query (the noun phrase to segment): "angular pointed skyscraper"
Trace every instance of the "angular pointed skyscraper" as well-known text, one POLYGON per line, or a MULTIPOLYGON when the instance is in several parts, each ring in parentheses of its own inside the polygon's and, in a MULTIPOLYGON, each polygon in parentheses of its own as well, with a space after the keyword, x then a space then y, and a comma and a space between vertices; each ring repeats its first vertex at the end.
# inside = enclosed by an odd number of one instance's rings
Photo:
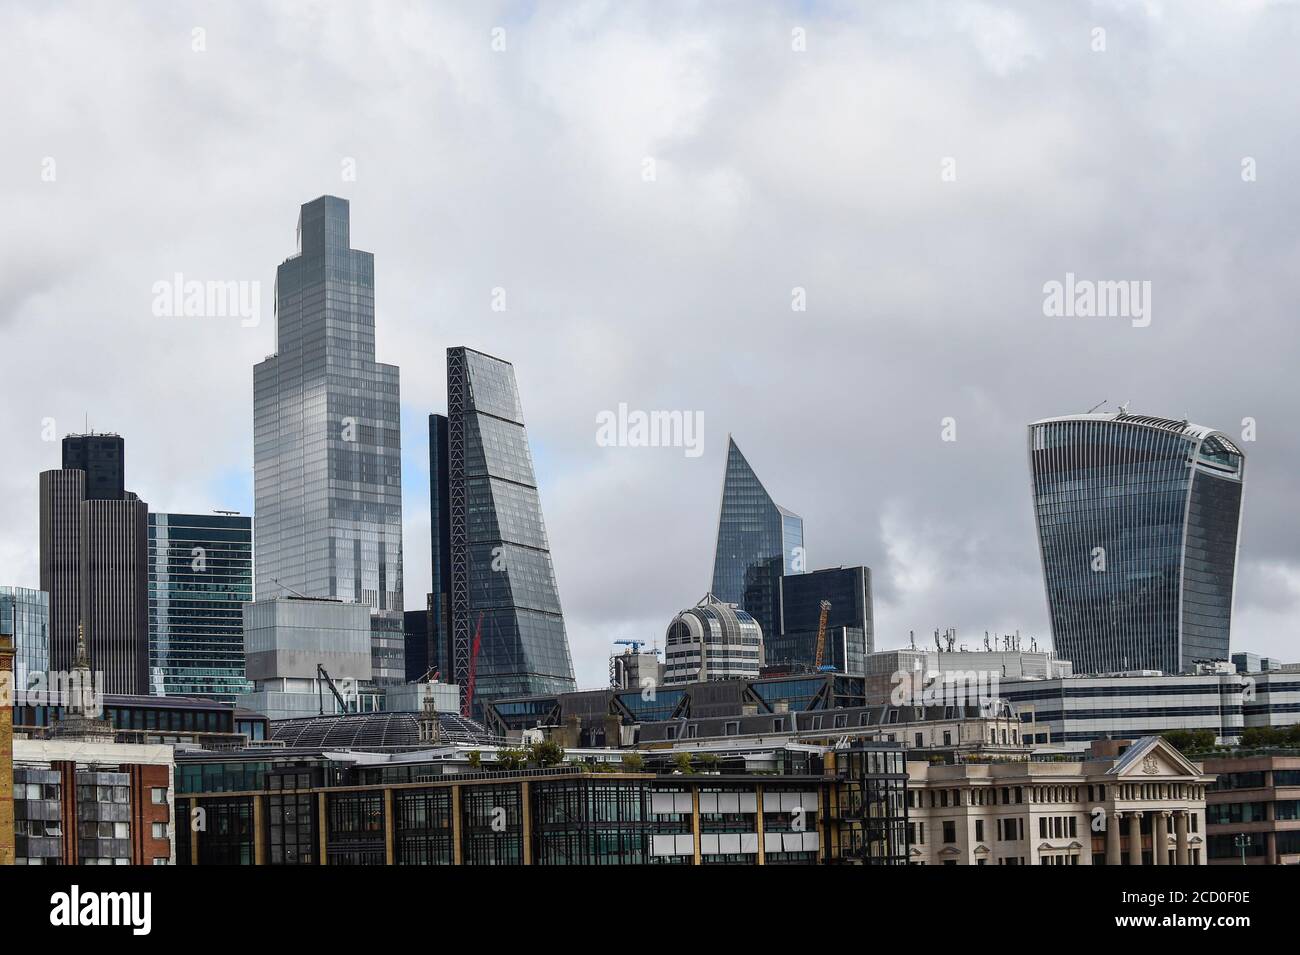
POLYGON ((404 681, 399 369, 375 362, 374 255, 350 248, 349 203, 342 198, 323 196, 302 206, 298 224, 298 253, 279 265, 276 280, 276 352, 254 367, 255 591, 258 601, 296 593, 370 606, 374 681, 380 685, 404 681))
POLYGON ((780 632, 779 579, 784 575, 803 573, 806 567, 802 518, 774 502, 730 435, 713 572, 712 594, 720 600, 740 606, 758 621, 766 637, 780 632))
POLYGON ((513 368, 510 363, 464 347, 448 349, 448 413, 445 420, 435 416, 431 426, 434 598, 439 609, 445 593, 446 612, 436 609, 431 639, 447 642, 444 660, 449 661, 450 678, 461 687, 463 712, 480 714, 484 703, 500 697, 566 692, 575 689, 573 670, 513 368))

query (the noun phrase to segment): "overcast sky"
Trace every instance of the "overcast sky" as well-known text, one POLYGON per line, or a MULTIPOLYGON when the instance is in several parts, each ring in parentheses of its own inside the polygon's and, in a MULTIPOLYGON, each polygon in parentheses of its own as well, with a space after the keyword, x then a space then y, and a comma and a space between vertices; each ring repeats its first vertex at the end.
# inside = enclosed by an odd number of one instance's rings
POLYGON ((1294 660, 1300 577, 1296 225, 1300 220, 1300 7, 1290 3, 905 3, 201 4, 12 3, 0 8, 0 354, 0 583, 38 586, 37 472, 60 466, 57 436, 90 426, 126 437, 128 485, 158 511, 252 510, 251 366, 273 350, 274 267, 294 251, 298 205, 326 192, 351 200, 353 246, 375 253, 378 360, 401 366, 406 604, 418 608, 429 585, 426 414, 445 409, 445 348, 465 344, 515 362, 558 582, 580 685, 602 685, 612 639, 661 640, 668 620, 709 588, 727 434, 731 432, 777 502, 803 515, 810 568, 866 563, 873 571, 878 648, 951 626, 973 648, 987 630, 1050 637, 1029 498, 1026 423, 1042 417, 1117 406, 1199 422, 1237 436, 1253 417, 1233 645, 1294 660), (1151 282, 1151 321, 1044 316, 1043 285, 1066 277, 1151 282), (596 416, 617 406, 702 413, 705 449, 599 447, 596 416), (153 284, 179 273, 192 280, 260 283, 262 318, 154 316, 153 284))

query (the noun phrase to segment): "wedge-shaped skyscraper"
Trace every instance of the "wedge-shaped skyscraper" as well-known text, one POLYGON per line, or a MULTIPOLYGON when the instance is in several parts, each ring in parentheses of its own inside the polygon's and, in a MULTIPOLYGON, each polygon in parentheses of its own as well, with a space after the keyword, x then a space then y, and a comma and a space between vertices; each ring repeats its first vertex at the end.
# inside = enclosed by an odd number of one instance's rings
POLYGON ((485 702, 501 697, 566 692, 575 688, 570 652, 549 552, 529 445, 512 364, 464 347, 448 349, 448 412, 444 426, 441 416, 432 416, 430 452, 433 526, 434 601, 439 604, 445 592, 446 611, 435 610, 431 640, 446 640, 450 678, 461 687, 463 711, 478 714, 485 702))
POLYGON ((1228 660, 1245 464, 1243 452, 1223 433, 1187 422, 1126 413, 1105 413, 1046 419, 1029 425, 1029 448, 1037 530, 1056 653, 1073 663, 1075 673, 1100 673, 1144 669, 1182 674, 1200 662, 1228 660))
POLYGON ((806 567, 802 518, 774 502, 733 439, 729 437, 711 592, 718 599, 741 607, 758 621, 765 637, 781 632, 780 579, 783 575, 802 573, 806 567))

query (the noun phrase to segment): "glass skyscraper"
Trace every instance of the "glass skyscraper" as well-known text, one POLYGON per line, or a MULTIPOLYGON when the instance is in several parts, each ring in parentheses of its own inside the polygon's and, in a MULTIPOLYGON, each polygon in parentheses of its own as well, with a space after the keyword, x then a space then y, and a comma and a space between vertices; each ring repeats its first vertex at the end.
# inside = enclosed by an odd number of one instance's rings
POLYGON ((276 282, 276 352, 254 367, 256 597, 260 600, 295 593, 311 597, 333 597, 371 607, 375 680, 378 684, 401 683, 404 679, 399 386, 399 368, 375 362, 374 267, 372 253, 351 249, 348 201, 327 195, 302 205, 298 225, 298 253, 278 266, 276 282))
POLYGON ((732 438, 729 436, 711 593, 720 600, 740 606, 759 622, 765 636, 781 632, 779 597, 782 575, 802 573, 806 567, 802 518, 774 502, 732 438))
POLYGON ((437 438, 442 424, 431 422, 431 478, 434 518, 434 594, 441 592, 443 573, 449 587, 449 677, 461 687, 463 710, 477 715, 485 702, 501 697, 567 692, 576 686, 514 371, 510 363, 464 347, 448 349, 448 407, 445 448, 437 438), (445 512, 440 505, 439 494, 445 494, 445 512))
POLYGON ((150 691, 156 695, 201 697, 229 703, 252 688, 245 676, 245 655, 242 606, 253 599, 252 519, 245 515, 150 513, 148 554, 150 691))
POLYGON ((1145 669, 1182 674, 1199 662, 1229 660, 1229 642, 1245 464, 1243 452, 1223 433, 1182 421, 1120 412, 1046 419, 1029 425, 1029 448, 1037 530, 1056 653, 1073 662, 1075 673, 1100 673, 1145 669))
POLYGON ((28 690, 31 675, 48 672, 50 668, 49 609, 49 595, 42 591, 27 588, 0 586, 0 634, 11 635, 15 654, 13 664, 13 688, 19 690, 28 690))

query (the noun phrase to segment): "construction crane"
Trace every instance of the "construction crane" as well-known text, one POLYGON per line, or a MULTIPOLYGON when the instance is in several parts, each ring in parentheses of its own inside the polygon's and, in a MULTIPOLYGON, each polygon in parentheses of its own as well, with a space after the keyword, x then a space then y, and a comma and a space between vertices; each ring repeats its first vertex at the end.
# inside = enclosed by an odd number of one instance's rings
POLYGON ((317 663, 318 685, 318 698, 320 715, 324 716, 323 701, 323 694, 321 690, 321 681, 328 687, 338 703, 340 708, 340 712, 346 714, 348 710, 347 703, 338 691, 328 673, 321 663, 317 663))
POLYGON ((620 639, 612 641, 616 645, 620 645, 629 646, 634 654, 640 653, 640 648, 644 645, 643 641, 632 639, 620 639))
POLYGON ((820 615, 817 636, 815 654, 814 668, 820 672, 823 668, 823 663, 825 648, 825 641, 828 618, 831 607, 830 601, 823 599, 820 603, 820 615))
POLYGON ((481 646, 481 637, 484 612, 481 611, 478 618, 469 661, 467 682, 462 707, 462 716, 466 718, 472 718, 473 710, 473 702, 476 679, 476 666, 481 646))

